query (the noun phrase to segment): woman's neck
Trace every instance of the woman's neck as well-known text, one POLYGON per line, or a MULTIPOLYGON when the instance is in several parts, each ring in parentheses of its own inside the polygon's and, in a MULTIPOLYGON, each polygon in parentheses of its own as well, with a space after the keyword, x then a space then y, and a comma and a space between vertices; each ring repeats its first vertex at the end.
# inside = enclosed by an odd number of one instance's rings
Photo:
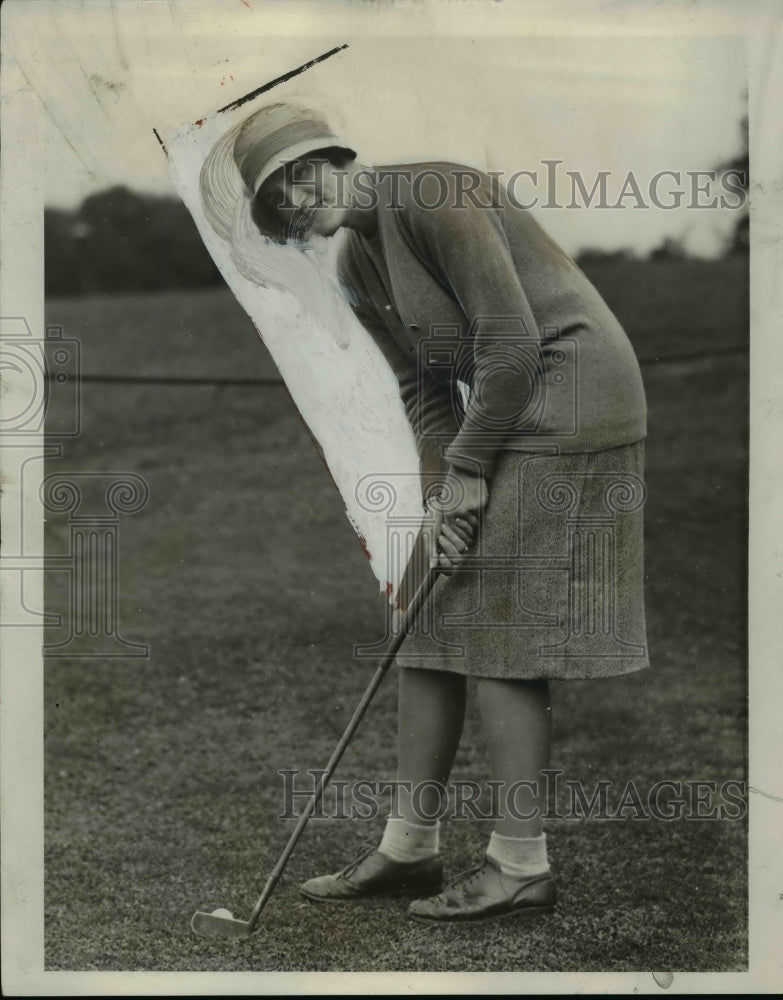
POLYGON ((374 181, 375 173, 374 169, 357 163, 349 179, 349 186, 352 193, 351 198, 352 206, 348 214, 344 225, 355 230, 367 240, 372 240, 378 231, 377 197, 371 197, 371 205, 365 206, 372 193, 368 189, 366 181, 369 177, 372 181, 372 187, 375 192, 375 185, 374 181), (356 179, 361 175, 364 181, 360 189, 355 185, 356 179))

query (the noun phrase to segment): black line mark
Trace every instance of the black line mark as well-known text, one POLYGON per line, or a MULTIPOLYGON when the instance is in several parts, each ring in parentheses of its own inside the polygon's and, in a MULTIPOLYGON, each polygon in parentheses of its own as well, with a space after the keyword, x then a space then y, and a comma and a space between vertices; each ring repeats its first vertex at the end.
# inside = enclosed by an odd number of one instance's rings
POLYGON ((236 109, 256 97, 280 84, 289 80, 343 50, 348 48, 348 43, 334 48, 262 86, 244 96, 239 98, 222 108, 218 109, 217 114, 236 109))
POLYGON ((748 790, 755 793, 760 794, 764 797, 778 802, 783 802, 783 798, 764 791, 760 789, 753 786, 748 786, 748 790))
MULTIPOLYGON (((192 376, 166 376, 146 375, 136 376, 116 374, 82 374, 79 380, 84 383, 132 384, 192 385, 233 386, 280 386, 285 384, 281 377, 263 377, 223 378, 192 376)), ((746 353, 746 349, 734 348, 725 350, 718 349, 711 352, 705 352, 689 355, 675 355, 670 357, 666 356, 639 362, 643 366, 657 366, 669 363, 703 359, 730 353, 746 353)), ((750 790, 782 802, 783 800, 750 786, 750 790)))
POLYGON ((660 364, 695 361, 708 358, 731 355, 748 355, 748 347, 728 346, 709 350, 697 351, 647 358, 638 358, 640 366, 654 366, 660 364))
POLYGON ((165 155, 168 156, 168 152, 166 147, 161 138, 156 128, 153 127, 153 132, 165 155))

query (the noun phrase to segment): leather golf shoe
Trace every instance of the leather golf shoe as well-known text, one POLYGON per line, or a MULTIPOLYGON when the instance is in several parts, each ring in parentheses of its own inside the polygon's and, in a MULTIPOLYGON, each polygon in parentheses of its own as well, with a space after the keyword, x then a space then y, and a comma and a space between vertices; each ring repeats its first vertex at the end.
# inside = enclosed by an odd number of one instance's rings
POLYGON ((371 847, 362 852, 355 860, 336 874, 316 877, 309 880, 300 887, 300 892, 309 899, 320 901, 357 900, 366 898, 400 896, 424 896, 440 890, 443 879, 442 861, 437 856, 421 861, 409 863, 394 862, 371 847))
POLYGON ((530 877, 506 876, 493 860, 487 857, 482 865, 460 876, 439 894, 433 897, 414 901, 409 908, 409 915, 419 921, 431 923, 463 922, 499 919, 505 917, 542 915, 555 911, 556 891, 550 871, 530 877))

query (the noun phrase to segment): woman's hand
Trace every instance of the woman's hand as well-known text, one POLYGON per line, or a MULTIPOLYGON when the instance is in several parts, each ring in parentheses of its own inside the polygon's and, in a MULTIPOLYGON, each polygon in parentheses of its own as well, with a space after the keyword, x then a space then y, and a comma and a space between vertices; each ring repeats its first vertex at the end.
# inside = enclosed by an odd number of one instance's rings
POLYGON ((488 491, 486 482, 483 477, 469 475, 451 466, 441 496, 432 499, 427 506, 427 519, 423 528, 430 533, 432 558, 444 573, 450 575, 462 562, 475 541, 479 526, 479 515, 488 502, 488 491))
POLYGON ((444 492, 444 497, 441 501, 445 513, 454 517, 465 517, 472 514, 477 515, 484 509, 488 500, 488 490, 486 482, 483 476, 469 474, 451 465, 447 475, 444 492))

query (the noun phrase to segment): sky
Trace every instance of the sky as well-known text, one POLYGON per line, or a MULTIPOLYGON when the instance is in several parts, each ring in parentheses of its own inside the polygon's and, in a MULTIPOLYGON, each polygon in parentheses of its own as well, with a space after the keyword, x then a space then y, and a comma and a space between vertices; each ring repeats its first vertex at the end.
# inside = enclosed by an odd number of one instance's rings
POLYGON ((716 185, 697 195, 690 171, 708 171, 739 152, 746 95, 746 59, 741 4, 602 3, 474 2, 463 0, 381 3, 243 0, 37 0, 6 21, 4 41, 49 112, 45 192, 50 205, 73 208, 87 195, 114 184, 174 195, 164 158, 152 132, 193 121, 337 45, 349 45, 341 53, 274 89, 269 100, 303 100, 323 109, 366 163, 449 159, 511 175, 524 170, 515 189, 527 204, 537 195, 539 220, 571 253, 589 246, 646 253, 668 237, 680 238, 692 253, 717 254, 737 219, 733 207, 694 208, 725 192, 716 185), (630 172, 642 199, 631 190, 616 209, 548 207, 572 202, 572 173, 578 173, 589 192, 601 171, 606 172, 607 204, 616 205, 630 172), (659 182, 659 200, 670 204, 675 190, 683 191, 681 208, 655 207, 649 189, 659 171, 674 171, 659 182), (553 188, 545 161, 559 161, 553 188))

